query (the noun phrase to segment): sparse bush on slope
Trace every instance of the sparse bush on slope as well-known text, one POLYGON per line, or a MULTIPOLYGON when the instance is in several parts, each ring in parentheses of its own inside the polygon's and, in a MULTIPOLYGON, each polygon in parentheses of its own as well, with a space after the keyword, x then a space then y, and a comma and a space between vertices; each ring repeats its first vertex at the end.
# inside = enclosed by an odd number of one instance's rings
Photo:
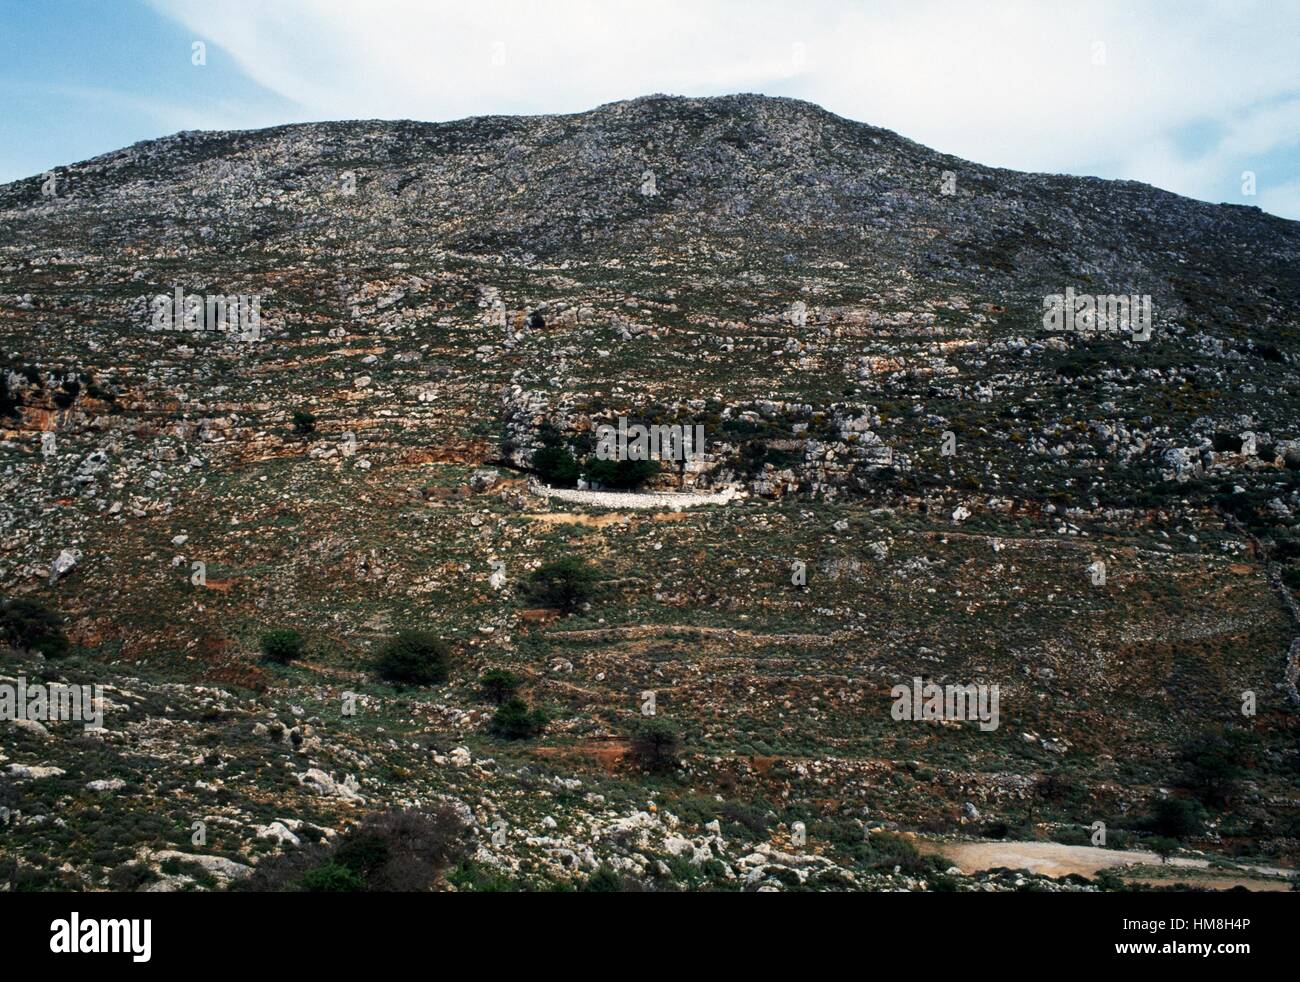
POLYGON ((402 632, 382 645, 375 663, 376 670, 383 680, 403 685, 432 685, 447 681, 450 669, 450 649, 446 642, 426 631, 411 630, 402 632))
POLYGON ((40 601, 27 598, 15 598, 0 604, 0 640, 14 648, 36 650, 50 659, 66 655, 70 647, 62 626, 62 619, 58 613, 40 601))

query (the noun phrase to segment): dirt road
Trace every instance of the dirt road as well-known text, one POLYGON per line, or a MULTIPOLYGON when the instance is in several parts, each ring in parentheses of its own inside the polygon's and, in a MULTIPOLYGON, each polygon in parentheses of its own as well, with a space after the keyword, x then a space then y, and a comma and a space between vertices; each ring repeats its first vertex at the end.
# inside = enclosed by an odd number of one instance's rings
MULTIPOLYGON (((1036 841, 1004 842, 921 842, 917 847, 924 853, 944 856, 967 873, 997 868, 1026 869, 1032 872, 1054 877, 1076 874, 1091 878, 1104 869, 1138 865, 1193 870, 1209 870, 1209 860, 1191 857, 1174 857, 1165 865, 1156 853, 1141 851, 1127 851, 1036 841)), ((1242 873, 1286 878, 1296 871, 1275 867, 1239 864, 1242 873)), ((1221 879, 1254 888, 1248 876, 1239 880, 1231 876, 1232 870, 1222 870, 1221 879)), ((1259 884, 1259 888, 1275 888, 1271 885, 1259 884)), ((1285 879, 1277 881, 1285 889, 1285 879)))

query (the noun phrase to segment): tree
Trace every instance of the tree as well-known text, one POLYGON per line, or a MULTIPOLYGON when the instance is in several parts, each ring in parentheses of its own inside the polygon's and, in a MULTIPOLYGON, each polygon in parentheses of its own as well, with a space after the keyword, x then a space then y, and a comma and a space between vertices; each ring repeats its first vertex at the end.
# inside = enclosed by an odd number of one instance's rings
POLYGON ((504 669, 490 669, 482 675, 479 681, 481 693, 491 702, 500 705, 516 694, 522 683, 520 677, 514 673, 504 669))
POLYGON ((1179 798, 1165 797, 1155 800, 1151 822, 1151 828, 1160 835, 1178 840, 1185 839, 1198 835, 1203 831, 1203 808, 1196 802, 1179 798))
POLYGON ((654 773, 664 773, 672 771, 679 765, 680 735, 673 725, 663 720, 649 719, 642 723, 632 734, 629 755, 636 764, 644 770, 654 773))
POLYGON ((304 644, 302 636, 295 629, 271 629, 261 635, 259 641, 262 654, 266 660, 285 664, 298 658, 303 654, 304 644))
POLYGON ((1245 770, 1242 761, 1249 739, 1246 734, 1234 730, 1207 732, 1182 747, 1181 757, 1186 767, 1184 782, 1203 802, 1213 807, 1225 807, 1235 794, 1245 770))
POLYGON ((446 643, 431 633, 424 631, 412 630, 401 632, 382 646, 376 660, 375 667, 381 677, 390 682, 408 685, 430 685, 444 682, 449 675, 450 663, 450 649, 446 643))
POLYGON ((571 488, 575 486, 580 473, 579 465, 569 450, 563 447, 543 447, 535 452, 533 458, 533 467, 548 485, 571 488))
POLYGON ((14 648, 36 650, 48 658, 57 658, 66 655, 69 650, 69 643, 64 632, 60 615, 39 601, 26 598, 14 598, 0 605, 0 640, 14 648))
POLYGON ((1147 843, 1151 850, 1157 854, 1161 859, 1163 863, 1167 863, 1168 859, 1179 849, 1179 843, 1175 840, 1171 838, 1163 836, 1155 836, 1149 839, 1147 843))
POLYGON ((540 734, 548 721, 545 713, 539 709, 530 711, 527 704, 520 697, 512 697, 503 703, 496 711, 490 723, 489 729, 496 736, 510 740, 529 739, 540 734))
POLYGON ((295 410, 292 416, 292 420, 295 431, 301 435, 307 435, 313 433, 316 428, 317 419, 315 415, 308 411, 302 410, 295 410))
POLYGON ((575 612, 594 595, 596 574, 587 564, 577 557, 566 557, 544 565, 533 571, 523 585, 523 592, 531 599, 548 607, 556 608, 566 615, 575 612))
POLYGON ((588 462, 585 471, 588 481, 616 490, 634 490, 653 478, 660 472, 660 463, 656 460, 603 460, 598 458, 588 462))
POLYGON ((578 464, 560 432, 552 426, 548 424, 541 427, 538 436, 542 446, 533 454, 533 467, 547 484, 564 487, 574 487, 580 474, 580 469, 578 464))

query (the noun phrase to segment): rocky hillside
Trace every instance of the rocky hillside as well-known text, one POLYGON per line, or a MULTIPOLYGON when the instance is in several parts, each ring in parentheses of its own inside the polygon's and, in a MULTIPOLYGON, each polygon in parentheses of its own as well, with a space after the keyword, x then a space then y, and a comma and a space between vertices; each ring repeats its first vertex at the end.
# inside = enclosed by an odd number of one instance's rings
POLYGON ((1165 793, 1205 810, 1186 847, 1293 865, 1300 831, 1293 652, 1300 553, 1300 224, 1132 184, 984 169, 791 99, 650 97, 569 116, 297 125, 252 132, 178 133, 0 188, 0 592, 56 610, 72 645, 61 659, 16 653, 0 672, 112 685, 101 736, 62 722, 0 734, 12 884, 218 886, 308 845, 318 850, 378 808, 451 802, 469 850, 439 885, 575 885, 616 874, 640 885, 767 889, 1002 885, 929 867, 898 834, 999 834, 1072 842, 1099 820, 1140 842, 1165 793), (727 492, 727 504, 682 510, 631 494, 624 508, 539 487, 589 481, 595 427, 618 419, 705 428, 702 459, 662 465, 640 491, 727 492), (1003 726, 898 724, 890 715, 890 687, 913 678, 1003 686, 1003 726), (1044 301, 1063 293, 1151 297, 1150 338, 1045 327, 1044 301), (414 626, 446 638, 454 653, 445 683, 394 688, 373 667, 385 638, 414 626), (155 299, 175 293, 256 299, 255 331, 171 329, 155 299), (494 668, 517 674, 527 703, 550 717, 542 733, 511 740, 494 731, 478 678, 494 668), (525 588, 539 565, 574 556, 596 571, 596 592, 564 617, 525 588), (647 689, 682 740, 676 767, 649 773, 629 753, 647 689), (1205 792, 1202 750, 1220 740, 1244 766, 1227 794, 1205 792), (258 638, 271 627, 298 630, 307 651, 287 667, 261 658, 258 638), (169 852, 199 852, 186 830, 197 820, 211 828, 202 874, 169 852), (362 695, 357 715, 342 714, 344 692, 362 695))

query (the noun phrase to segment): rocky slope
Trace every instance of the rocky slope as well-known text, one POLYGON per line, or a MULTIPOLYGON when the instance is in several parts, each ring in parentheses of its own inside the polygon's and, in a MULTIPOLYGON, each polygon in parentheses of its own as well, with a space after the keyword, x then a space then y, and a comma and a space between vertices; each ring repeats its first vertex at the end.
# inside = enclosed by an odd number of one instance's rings
POLYGON ((468 824, 472 848, 460 885, 584 883, 601 865, 661 887, 916 888, 928 873, 893 840, 872 847, 868 832, 1011 832, 1073 841, 1097 820, 1144 835, 1140 818, 1183 778, 1182 748, 1211 729, 1240 734, 1249 771, 1188 845, 1293 864, 1300 827, 1295 713, 1285 684, 1300 553, 1300 226, 1251 209, 1198 203, 1144 186, 985 169, 792 100, 741 96, 702 100, 650 97, 571 116, 314 124, 238 133, 180 133, 0 188, 1 592, 42 600, 64 616, 75 654, 59 661, 6 660, 5 676, 62 675, 117 687, 93 754, 66 723, 2 734, 13 878, 102 888, 122 866, 145 863, 165 886, 219 885, 231 876, 174 872, 193 820, 224 830, 213 856, 248 869, 309 833, 322 842, 374 807, 453 800, 468 824), (725 507, 617 511, 531 494, 525 476, 545 442, 587 455, 594 425, 619 417, 706 427, 705 458, 660 472, 657 490, 733 491, 725 507), (899 725, 889 717, 889 687, 913 677, 1003 686, 1003 727, 899 725), (447 686, 397 692, 373 675, 373 646, 403 626, 425 626, 454 641, 457 665, 447 686), (1151 339, 1045 330, 1043 298, 1065 292, 1152 296, 1151 339), (154 297, 184 293, 260 298, 259 334, 156 330, 154 297), (553 720, 539 739, 514 743, 492 737, 475 680, 489 667, 510 667, 553 720), (575 554, 599 568, 602 593, 570 618, 534 617, 520 584, 540 563, 575 554), (684 735, 681 769, 647 777, 624 757, 647 688, 684 735), (259 661, 257 635, 273 625, 301 630, 310 653, 290 669, 259 661), (364 694, 359 720, 339 713, 345 691, 364 694))

